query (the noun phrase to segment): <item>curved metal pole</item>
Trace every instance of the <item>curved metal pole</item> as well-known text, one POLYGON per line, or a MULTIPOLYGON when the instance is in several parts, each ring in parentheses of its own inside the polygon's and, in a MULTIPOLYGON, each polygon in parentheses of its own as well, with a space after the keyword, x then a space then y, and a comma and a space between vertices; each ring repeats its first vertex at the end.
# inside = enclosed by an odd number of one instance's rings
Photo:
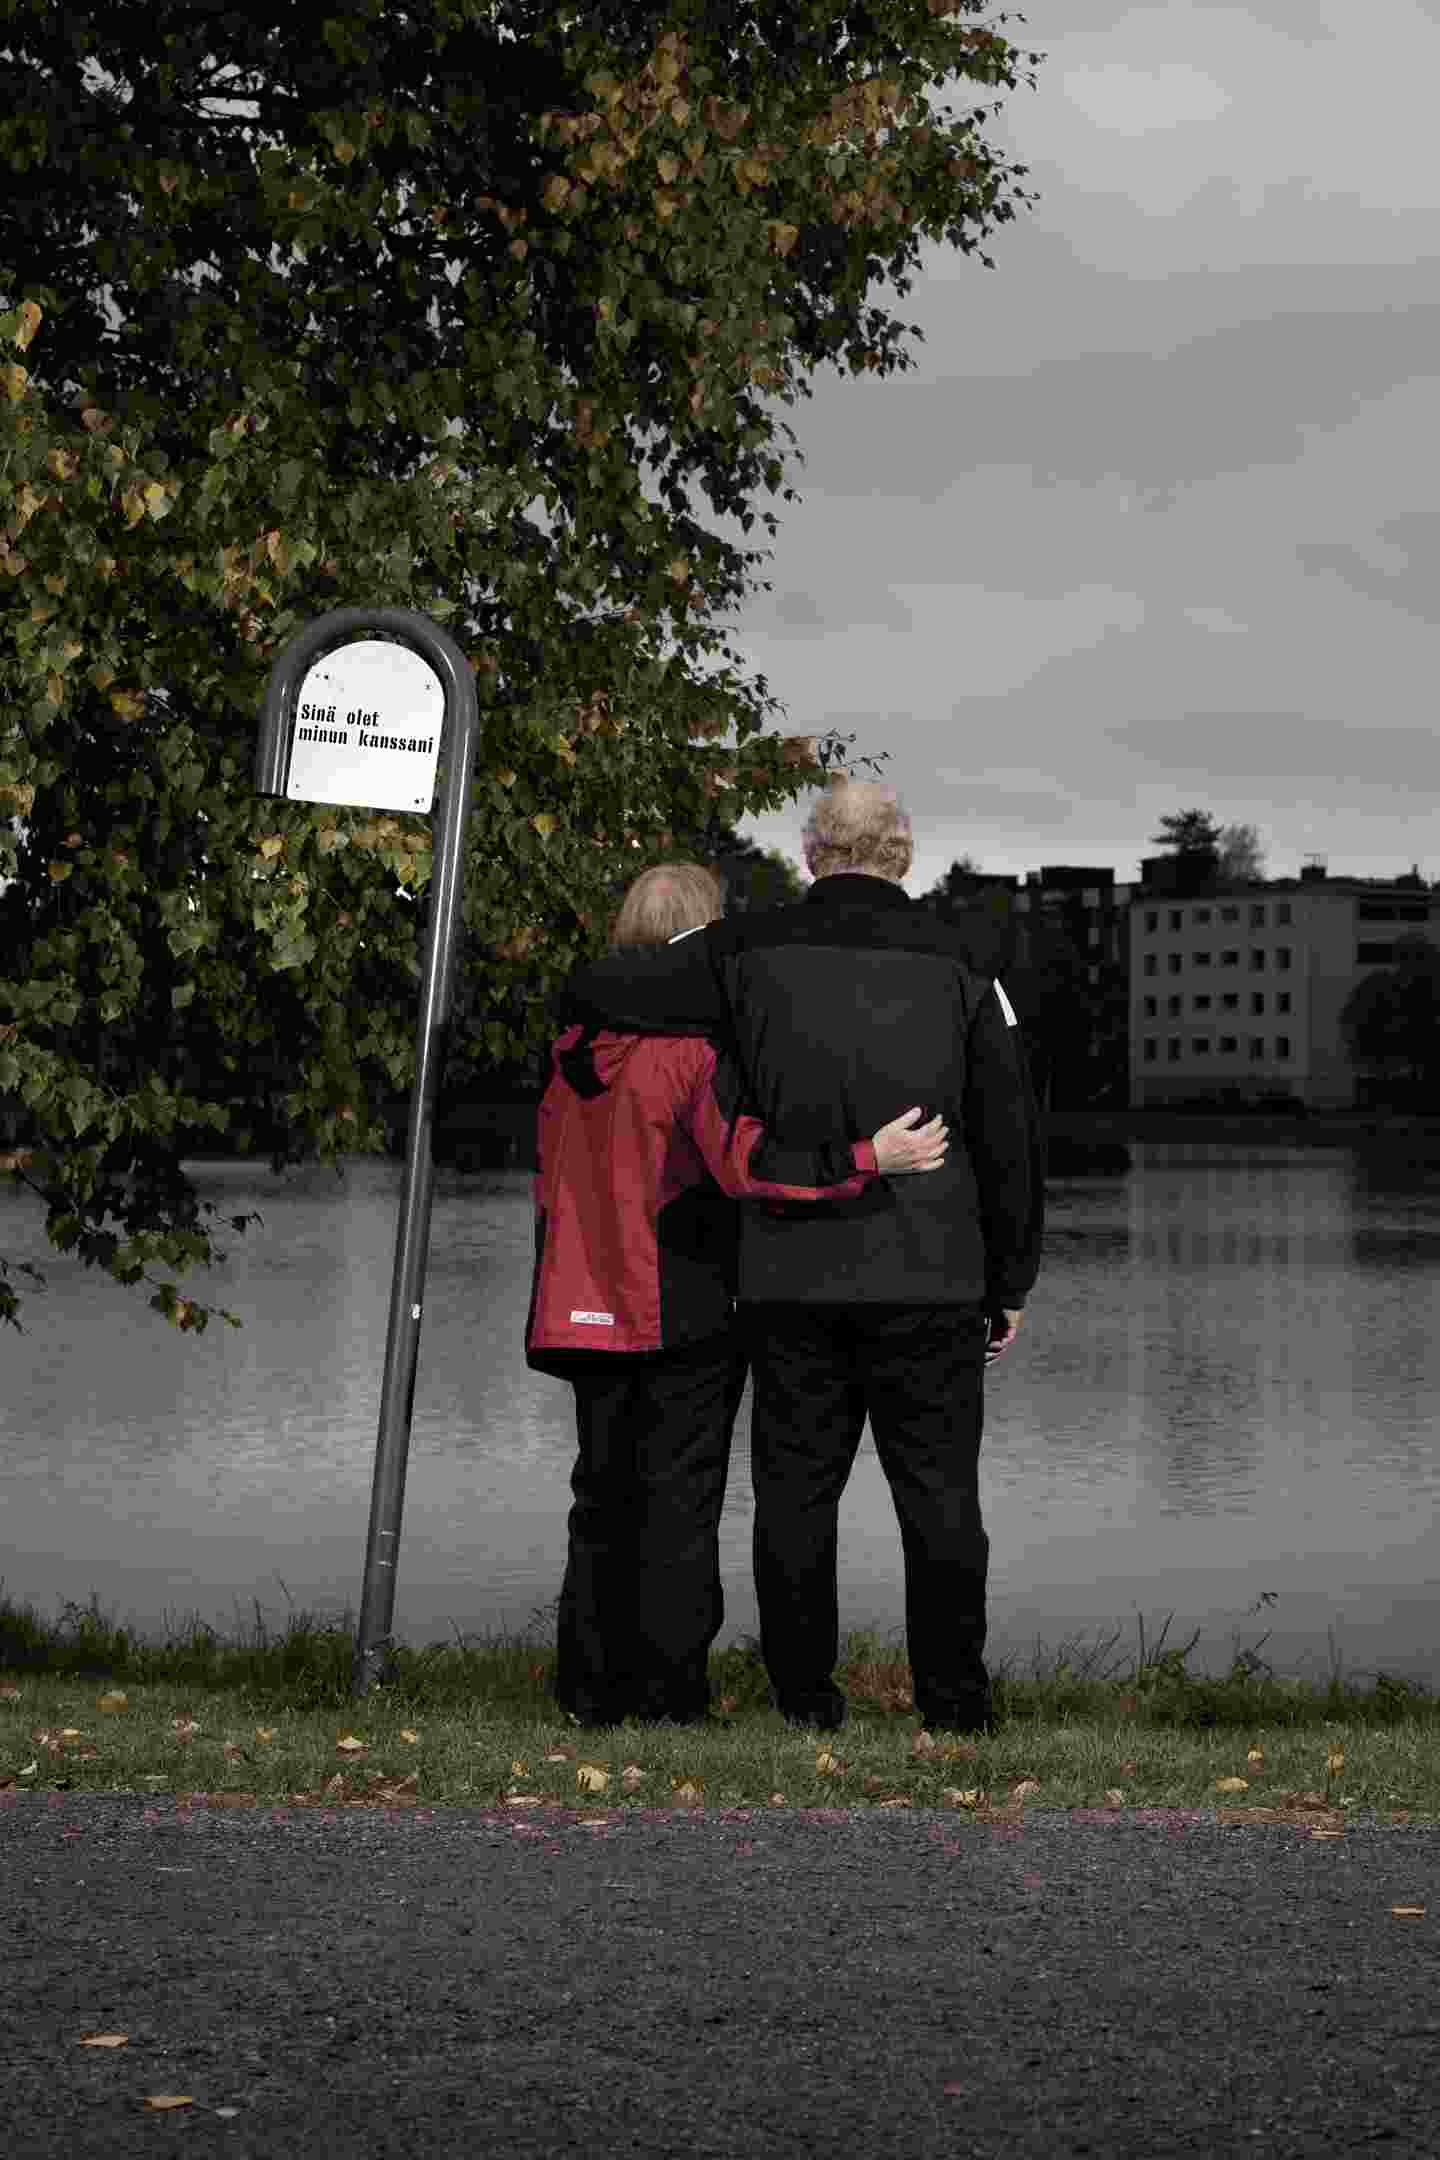
POLYGON ((305 674, 322 654, 360 637, 380 635, 412 648, 432 667, 444 689, 443 775, 434 820, 431 908, 424 946, 415 1069, 408 1124, 359 1623, 353 1663, 352 1692, 358 1698, 385 1676, 392 1635, 397 1563, 417 1367, 434 1178, 432 1141, 435 1104, 451 1005, 463 875, 464 828, 478 733, 479 707, 474 671, 450 633, 416 610, 384 607, 332 610, 296 634, 277 657, 266 689, 256 763, 256 786, 261 793, 285 793, 296 702, 305 674))

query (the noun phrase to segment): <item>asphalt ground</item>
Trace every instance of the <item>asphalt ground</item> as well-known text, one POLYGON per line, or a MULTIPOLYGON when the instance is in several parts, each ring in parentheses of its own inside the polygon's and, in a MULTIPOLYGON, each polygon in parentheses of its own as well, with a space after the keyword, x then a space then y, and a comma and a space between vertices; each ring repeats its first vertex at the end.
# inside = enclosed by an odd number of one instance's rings
POLYGON ((1027 1811, 1020 1822, 969 1821, 950 1811, 579 1811, 222 1809, 124 1795, 0 1795, 0 1883, 4 1931, 0 2144, 12 2160, 54 2155, 476 2155, 717 2160, 834 2156, 1299 2155, 1440 2154, 1440 1827, 1355 1823, 1330 1838, 1297 1826, 1221 1826, 1212 1813, 1027 1811), (124 2047, 86 2048, 85 2037, 120 2033, 124 2047), (152 2109, 153 2096, 189 2096, 188 2107, 152 2109))

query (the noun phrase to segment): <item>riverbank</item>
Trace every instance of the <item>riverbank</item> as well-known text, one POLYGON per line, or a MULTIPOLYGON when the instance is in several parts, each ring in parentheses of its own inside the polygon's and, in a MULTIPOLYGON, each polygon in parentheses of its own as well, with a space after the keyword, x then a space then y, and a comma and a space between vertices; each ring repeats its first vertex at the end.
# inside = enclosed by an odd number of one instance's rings
MULTIPOLYGON (((1365 1111, 1292 1113, 1124 1109, 1112 1111, 1050 1111, 1045 1121, 1049 1173, 1053 1176, 1093 1173, 1121 1174, 1132 1165, 1135 1144, 1350 1150, 1368 1158, 1440 1162, 1440 1119, 1365 1111)), ((535 1105, 476 1101, 455 1106, 436 1124, 436 1159, 462 1169, 536 1168, 535 1105)), ((393 1105, 390 1113, 396 1151, 403 1148, 405 1105, 393 1105)))
POLYGON ((904 1654, 866 1634, 846 1637, 837 1673, 850 1713, 839 1733, 789 1728, 772 1708, 756 1644, 734 1645, 711 1656, 712 1711, 705 1725, 582 1728, 553 1702, 553 1633, 541 1613, 528 1633, 395 1650, 392 1677, 359 1703, 350 1698, 352 1625, 322 1626, 299 1613, 279 1636, 263 1627, 227 1640, 198 1622, 162 1641, 142 1641, 108 1622, 94 1599, 47 1622, 33 1606, 0 1597, 0 1791, 194 1793, 215 1806, 495 1806, 516 1812, 543 1807, 952 1808, 971 1815, 1036 1808, 1213 1808, 1236 1820, 1440 1820, 1440 1700, 1425 1689, 1380 1675, 1362 1689, 1335 1668, 1324 1686, 1277 1677, 1257 1649, 1240 1650, 1226 1675, 1191 1673, 1186 1649, 1140 1638, 1138 1654, 1106 1669, 1119 1636, 1084 1654, 1038 1652, 1028 1676, 1001 1662, 994 1668, 995 1731, 976 1737, 926 1733, 914 1712, 904 1654))

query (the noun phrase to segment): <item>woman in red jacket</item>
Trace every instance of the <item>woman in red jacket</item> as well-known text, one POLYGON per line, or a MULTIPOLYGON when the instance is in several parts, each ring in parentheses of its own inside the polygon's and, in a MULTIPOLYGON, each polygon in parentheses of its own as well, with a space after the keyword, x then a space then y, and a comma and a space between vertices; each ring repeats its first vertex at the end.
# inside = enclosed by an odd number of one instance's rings
MULTIPOLYGON (((846 1151, 781 1148, 745 1110, 742 1077, 702 1032, 628 1036, 571 1026, 552 1048, 553 1072, 539 1111, 535 1267, 526 1334, 527 1365, 568 1379, 575 1391, 578 1441, 565 1578, 559 1602, 555 1699, 582 1723, 704 1719, 709 1701, 707 1658, 724 1616, 717 1541, 733 1430, 748 1367, 732 1325, 738 1201, 824 1203, 857 1198, 874 1175, 929 1171, 943 1164, 947 1132, 941 1118, 914 1128, 915 1107, 846 1151)), ((723 890, 715 874, 693 864, 648 869, 632 885, 613 927, 612 946, 671 942, 723 913, 723 890)))

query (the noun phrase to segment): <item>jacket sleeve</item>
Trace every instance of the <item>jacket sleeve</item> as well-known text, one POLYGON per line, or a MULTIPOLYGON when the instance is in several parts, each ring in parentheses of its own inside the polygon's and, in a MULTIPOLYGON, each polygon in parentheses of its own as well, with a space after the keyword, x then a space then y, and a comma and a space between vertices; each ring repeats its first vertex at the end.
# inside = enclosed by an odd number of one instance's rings
POLYGON ((659 947, 638 947, 608 954, 572 974, 558 994, 552 1013, 561 1024, 576 1021, 620 1032, 661 1033, 669 1026, 690 1025, 729 1032, 732 1026, 730 1010, 706 930, 700 930, 659 947))
POLYGON ((996 979, 980 999, 969 1031, 966 1088, 963 1110, 965 1136, 977 1184, 986 1261, 986 1299, 991 1307, 1021 1308, 1039 1273, 1044 1217, 1045 1144, 1021 1031, 1008 1000, 996 979))
POLYGON ((705 1045, 701 1081, 677 1111, 678 1119, 696 1146, 716 1183, 732 1198, 768 1201, 809 1201, 856 1199, 879 1173, 873 1140, 867 1138, 850 1143, 826 1142, 815 1148, 785 1148, 770 1138, 761 1120, 741 1112, 727 1120, 714 1087, 716 1053, 705 1045))

